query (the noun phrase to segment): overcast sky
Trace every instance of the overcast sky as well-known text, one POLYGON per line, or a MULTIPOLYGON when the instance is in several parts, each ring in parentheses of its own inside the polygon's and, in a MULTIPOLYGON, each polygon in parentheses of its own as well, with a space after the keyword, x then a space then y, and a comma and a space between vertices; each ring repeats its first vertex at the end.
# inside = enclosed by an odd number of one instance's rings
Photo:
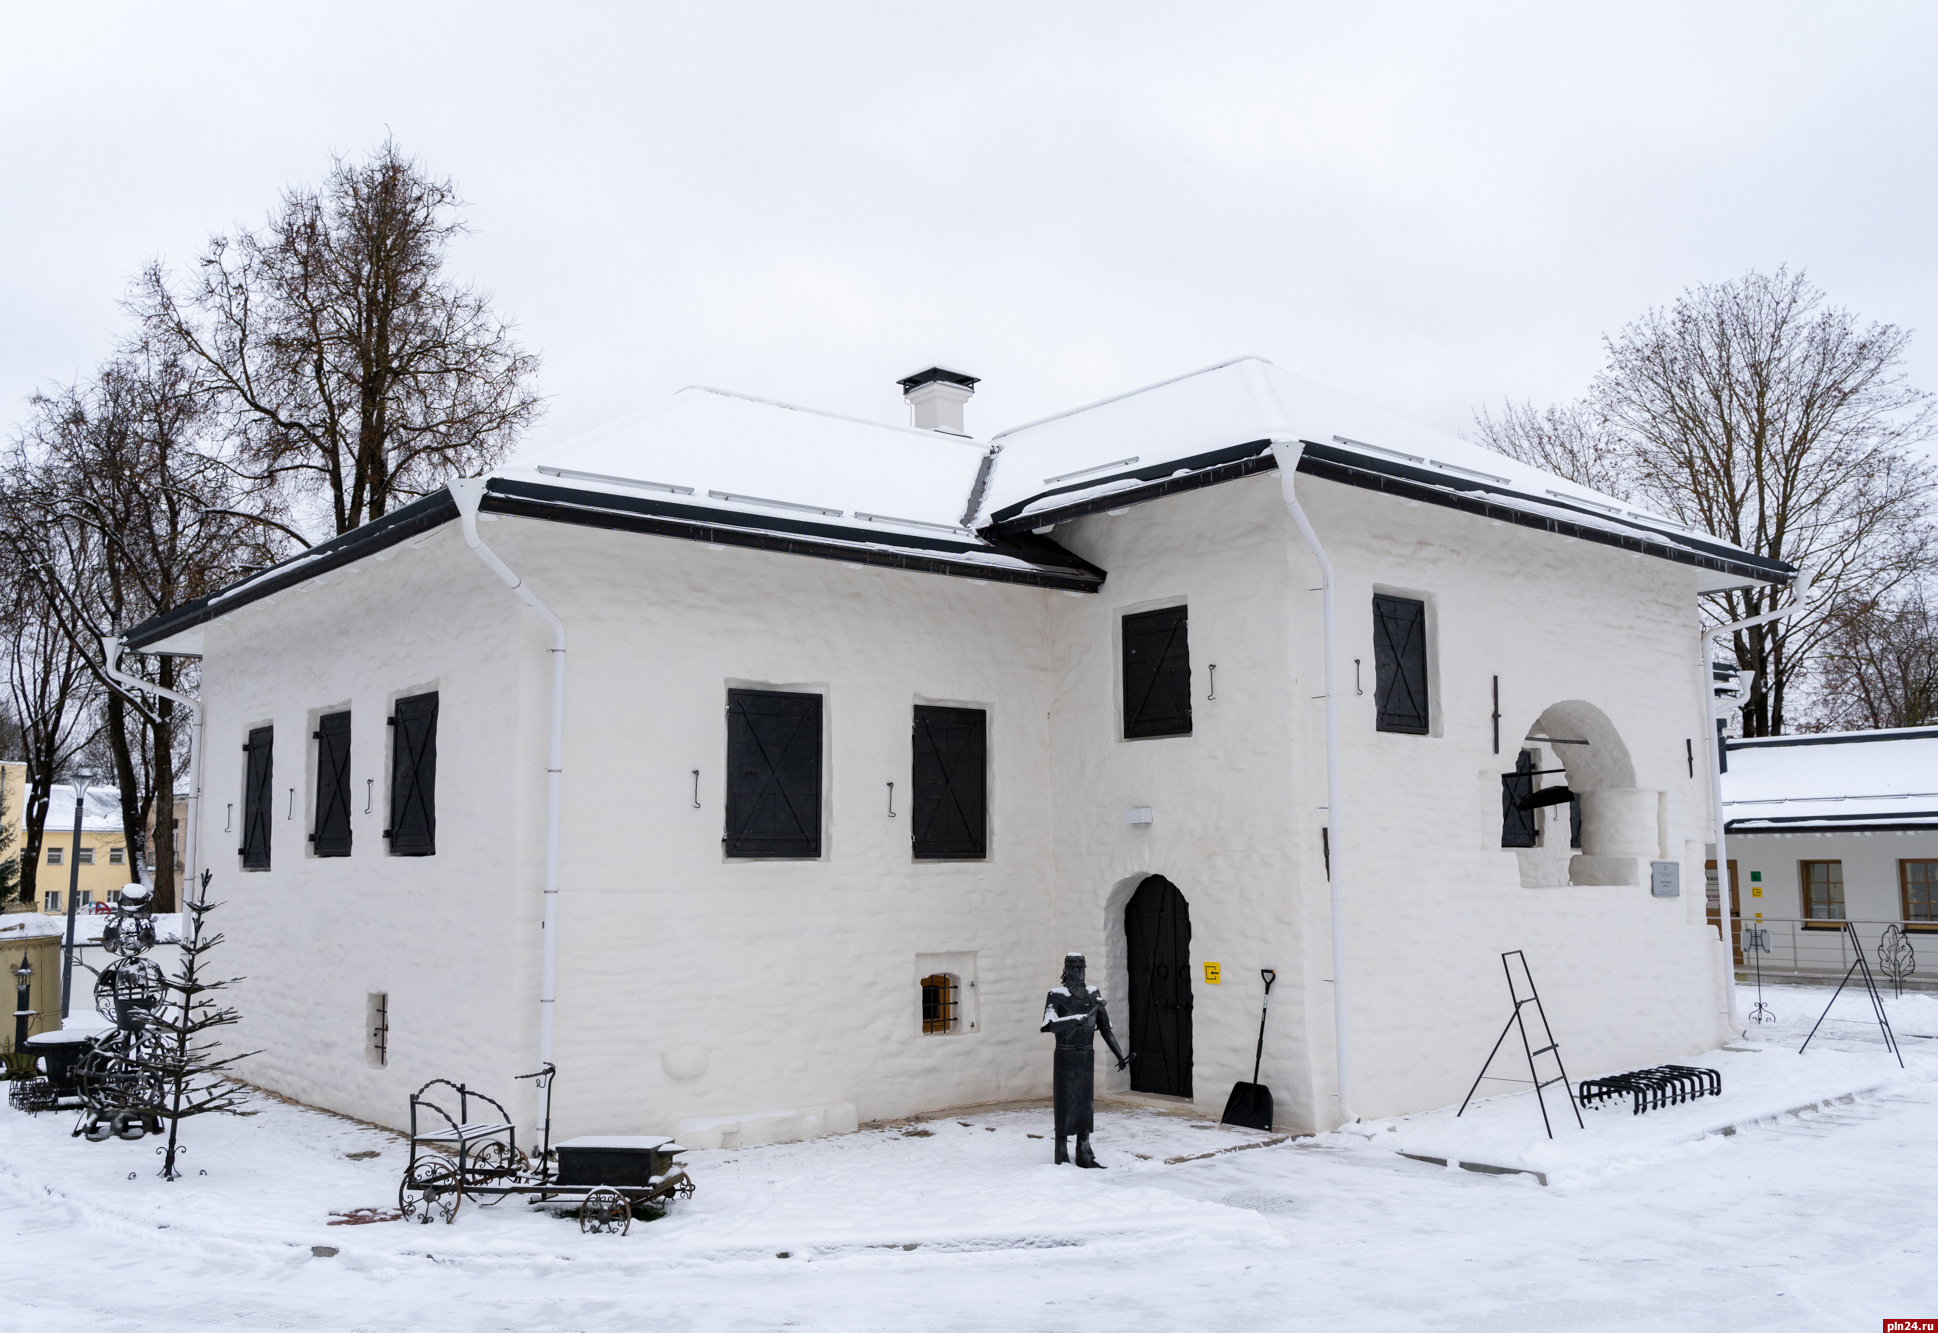
POLYGON ((34 387, 85 373, 126 326, 117 304, 128 276, 152 256, 186 268, 212 231, 258 223, 284 185, 317 181, 333 152, 361 156, 388 134, 466 193, 472 235, 455 249, 453 271, 490 289, 544 363, 545 439, 584 429, 695 382, 888 420, 906 420, 894 380, 936 362, 984 378, 968 420, 979 434, 1246 352, 1445 429, 1468 429, 1475 404, 1576 395, 1599 364, 1601 336, 1689 285, 1788 262, 1864 317, 1915 327, 1913 379, 1938 389, 1933 153, 1938 7, 1888 4, 1448 5, 837 4, 807 5, 6 5, 0 45, 4 209, 0 209, 0 425, 17 422, 34 387))

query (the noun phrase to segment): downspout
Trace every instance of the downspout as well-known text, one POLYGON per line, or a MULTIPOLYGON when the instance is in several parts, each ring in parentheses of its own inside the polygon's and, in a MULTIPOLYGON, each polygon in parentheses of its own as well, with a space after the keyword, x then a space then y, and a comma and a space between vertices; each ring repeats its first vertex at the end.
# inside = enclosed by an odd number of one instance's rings
MULTIPOLYGON (((203 708, 200 700, 129 674, 117 666, 124 647, 117 635, 105 635, 101 637, 106 675, 131 690, 148 692, 168 699, 188 709, 191 717, 188 765, 190 790, 183 818, 186 830, 183 857, 186 868, 178 906, 189 899, 199 870, 198 853, 199 811, 202 788, 203 728, 203 708)), ((153 868, 157 876, 164 874, 172 876, 174 867, 157 867, 153 868)))
MULTIPOLYGON (((1808 569, 1800 571, 1792 586, 1791 600, 1779 609, 1703 631, 1698 639, 1701 650, 1700 679, 1702 690, 1705 740, 1709 742, 1709 767, 1713 812, 1713 835, 1718 886, 1719 930, 1725 948, 1733 951, 1730 928, 1728 864, 1726 845, 1726 820, 1721 779, 1724 739, 1716 727, 1711 649, 1715 641, 1740 629, 1780 619, 1803 609, 1811 588, 1812 574, 1808 569)), ((1740 1024, 1732 965, 1725 990, 1730 1028, 1736 1029, 1740 1024)))
MULTIPOLYGON (((559 873, 566 640, 562 622, 480 538, 477 531, 477 513, 487 483, 482 477, 449 481, 448 488, 458 508, 464 543, 528 606, 552 628, 550 705, 542 926, 542 967, 539 1006, 539 1062, 541 1070, 553 1063, 554 1010, 557 954, 559 873)), ((542 1130, 548 1143, 550 1133, 548 1100, 542 1130)))
POLYGON ((1355 1121, 1350 1100, 1350 1068, 1346 1009, 1344 909, 1343 905, 1345 844, 1341 834, 1340 813, 1342 802, 1338 729, 1335 583, 1332 565, 1295 493, 1295 476, 1304 446, 1298 439, 1273 437, 1271 447, 1279 468, 1283 499, 1294 521, 1319 566, 1322 578, 1324 675, 1330 911, 1337 1094, 1341 1124, 1355 1121))

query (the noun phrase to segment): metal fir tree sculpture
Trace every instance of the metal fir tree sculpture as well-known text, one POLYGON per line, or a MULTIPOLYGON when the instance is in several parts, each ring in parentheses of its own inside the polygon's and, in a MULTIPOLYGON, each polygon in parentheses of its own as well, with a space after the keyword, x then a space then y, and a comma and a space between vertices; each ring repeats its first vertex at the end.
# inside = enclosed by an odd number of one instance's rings
POLYGON ((206 1038, 206 1034, 239 1021, 239 1011, 221 1003, 221 993, 241 978, 212 981, 203 979, 204 956, 223 942, 223 935, 206 933, 205 917, 218 905, 206 900, 212 871, 202 871, 195 900, 182 903, 184 928, 179 941, 179 963, 163 982, 166 998, 149 1024, 142 1065, 155 1076, 156 1102, 140 1110, 169 1124, 161 1175, 171 1181, 180 1177, 178 1134, 181 1120, 209 1113, 254 1114, 241 1109, 247 1095, 242 1086, 220 1072, 255 1052, 219 1056, 220 1043, 206 1038))

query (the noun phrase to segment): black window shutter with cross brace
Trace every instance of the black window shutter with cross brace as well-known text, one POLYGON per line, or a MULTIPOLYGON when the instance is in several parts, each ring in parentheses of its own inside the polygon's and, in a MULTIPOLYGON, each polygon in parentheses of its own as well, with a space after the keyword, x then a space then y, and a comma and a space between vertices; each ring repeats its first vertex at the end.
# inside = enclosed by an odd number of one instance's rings
POLYGON ((352 841, 349 787, 351 714, 347 711, 322 716, 312 737, 317 741, 316 760, 316 798, 314 832, 309 836, 314 852, 318 857, 342 857, 351 855, 352 841))
POLYGON ((986 714, 983 710, 919 705, 914 708, 911 825, 913 852, 915 859, 980 859, 986 856, 987 767, 986 762, 986 714))
POLYGON ((438 693, 433 692, 397 699, 391 719, 392 739, 390 826, 384 833, 393 855, 426 856, 435 854, 438 693))
POLYGON ((815 858, 821 855, 822 741, 823 699, 820 694, 729 689, 727 713, 728 735, 725 854, 737 858, 815 858))
POLYGON ((1376 673, 1376 727, 1381 731, 1427 735, 1430 723, 1425 603, 1418 600, 1376 594, 1373 600, 1376 673))
POLYGON ((270 813, 273 803, 273 726, 250 729, 248 743, 243 747, 246 755, 242 846, 238 850, 244 870, 268 870, 271 864, 270 813))
POLYGON ((1524 749, 1519 752, 1514 773, 1502 774, 1502 826, 1501 847, 1506 848, 1532 848, 1538 844, 1539 823, 1542 817, 1542 808, 1523 809, 1520 804, 1535 792, 1535 758, 1532 752, 1524 749))
POLYGON ((1192 729, 1187 607, 1182 606, 1125 616, 1122 622, 1124 717, 1125 739, 1189 735, 1192 729))

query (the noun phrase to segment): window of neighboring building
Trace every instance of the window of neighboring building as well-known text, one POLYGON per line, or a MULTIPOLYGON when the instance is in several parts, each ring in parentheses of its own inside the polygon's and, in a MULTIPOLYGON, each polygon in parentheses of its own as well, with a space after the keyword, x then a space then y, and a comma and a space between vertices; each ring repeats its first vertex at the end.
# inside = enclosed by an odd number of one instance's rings
POLYGON ((57 846, 50 846, 47 850, 47 865, 63 865, 64 848, 57 846))
POLYGON ((1804 917, 1808 921, 1843 921, 1845 917, 1844 884, 1841 861, 1806 861, 1801 863, 1801 875, 1804 917))
POLYGON ((125 864, 125 848, 119 847, 109 848, 109 854, 108 863, 114 865, 125 864))
POLYGON ((732 858, 819 858, 822 844, 822 781, 823 697, 816 693, 729 689, 727 713, 728 734, 725 854, 732 858))
POLYGON ((54 913, 61 911, 61 894, 57 891, 50 891, 44 894, 43 905, 45 912, 54 913))
POLYGON ((1376 670, 1376 728, 1381 731, 1427 735, 1430 728, 1430 711, 1425 603, 1420 600, 1377 594, 1373 599, 1374 651, 1376 670))
POLYGON ((1190 667, 1188 649, 1188 610, 1181 606, 1124 616, 1121 623, 1125 739, 1190 735, 1192 728, 1190 667))
POLYGON ((1903 919, 1907 923, 1924 924, 1938 927, 1938 860, 1899 860, 1903 919))
POLYGON ((122 896, 122 890, 109 890, 107 896, 107 902, 112 905, 120 903, 122 896))
POLYGON ((916 859, 980 859, 986 857, 986 713, 982 710, 917 705, 914 709, 911 820, 912 853, 916 859))
POLYGON ((83 907, 90 907, 93 903, 92 890, 79 890, 78 906, 83 907))
POLYGON ((921 979, 922 1030, 924 1034, 941 1034, 955 1031, 958 1023, 958 983, 953 976, 946 974, 934 974, 921 979))
POLYGON ((273 726, 253 728, 244 747, 246 757, 242 844, 238 851, 244 870, 268 870, 271 865, 271 839, 270 822, 273 805, 273 726))
POLYGON ((77 863, 83 865, 94 865, 94 848, 84 847, 77 850, 77 863))
MULTIPOLYGON (((423 856, 435 855, 438 693, 434 692, 397 699, 389 720, 392 730, 391 802, 390 825, 384 832, 392 855, 423 856)), ((347 714, 344 718, 347 753, 347 714)))

